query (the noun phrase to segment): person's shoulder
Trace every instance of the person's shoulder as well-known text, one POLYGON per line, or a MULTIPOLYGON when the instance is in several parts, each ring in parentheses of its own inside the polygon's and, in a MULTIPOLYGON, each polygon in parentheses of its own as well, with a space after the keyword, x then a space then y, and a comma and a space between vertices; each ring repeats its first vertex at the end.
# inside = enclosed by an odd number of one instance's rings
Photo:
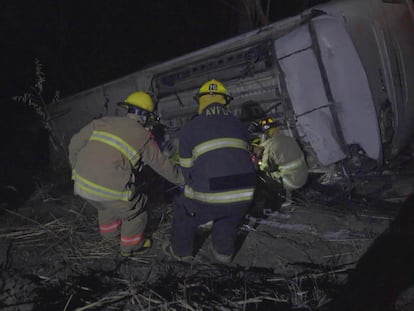
POLYGON ((112 120, 123 119, 127 117, 119 116, 107 115, 109 116, 103 116, 99 118, 96 119, 99 120, 112 120))
POLYGON ((281 132, 280 135, 287 140, 297 141, 296 140, 296 139, 290 135, 289 135, 285 133, 281 132))
POLYGON ((123 124, 134 127, 139 128, 143 128, 141 124, 138 121, 126 116, 111 116, 106 118, 110 121, 114 123, 123 124))
POLYGON ((285 133, 281 132, 277 135, 275 136, 276 140, 280 141, 281 142, 293 144, 297 144, 297 139, 285 133))
POLYGON ((142 135, 149 132, 145 129, 138 121, 128 117, 124 116, 109 116, 102 119, 104 123, 111 124, 109 125, 120 129, 122 129, 137 133, 141 135, 142 135))
POLYGON ((127 121, 129 118, 118 116, 103 116, 99 118, 97 118, 92 122, 101 123, 112 123, 123 122, 127 122, 127 121))
POLYGON ((226 122, 233 125, 234 126, 238 127, 242 130, 247 132, 248 130, 248 125, 245 124, 240 118, 233 114, 228 114, 230 115, 223 116, 225 117, 227 121, 226 122))
POLYGON ((185 131, 191 129, 197 126, 202 122, 203 118, 203 116, 201 115, 194 115, 196 116, 192 116, 190 120, 185 123, 181 129, 185 131))

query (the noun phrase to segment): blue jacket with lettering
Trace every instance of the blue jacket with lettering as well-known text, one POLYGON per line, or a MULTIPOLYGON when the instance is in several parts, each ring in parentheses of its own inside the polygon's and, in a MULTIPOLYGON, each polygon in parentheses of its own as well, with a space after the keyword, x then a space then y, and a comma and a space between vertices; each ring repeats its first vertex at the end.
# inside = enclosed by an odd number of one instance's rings
POLYGON ((187 198, 200 201, 209 204, 229 204, 248 201, 252 201, 255 185, 255 170, 248 151, 249 137, 247 130, 240 120, 234 116, 221 104, 213 103, 206 107, 200 116, 194 118, 183 127, 179 140, 179 149, 180 163, 186 183, 184 194, 187 198))

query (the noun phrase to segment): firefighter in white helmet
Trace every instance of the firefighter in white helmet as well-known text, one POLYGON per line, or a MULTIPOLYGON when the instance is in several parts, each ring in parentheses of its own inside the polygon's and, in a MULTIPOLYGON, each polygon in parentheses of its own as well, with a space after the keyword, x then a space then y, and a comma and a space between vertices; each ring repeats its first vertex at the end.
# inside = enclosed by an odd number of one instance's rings
POLYGON ((284 201, 281 205, 282 210, 288 209, 292 203, 292 191, 303 187, 307 181, 308 174, 308 170, 303 151, 295 139, 282 133, 278 124, 272 117, 267 117, 260 120, 258 125, 262 135, 260 146, 263 148, 259 168, 263 172, 273 180, 283 187, 285 192, 284 197, 284 201))
POLYGON ((142 178, 139 173, 141 167, 147 165, 164 178, 175 184, 183 184, 183 177, 179 168, 174 166, 162 153, 150 133, 145 127, 154 111, 154 102, 148 93, 140 91, 131 93, 123 102, 117 104, 121 107, 127 109, 127 117, 105 117, 94 120, 73 136, 69 145, 69 158, 72 169, 72 178, 74 182, 74 193, 87 200, 98 212, 99 227, 101 235, 104 240, 118 240, 122 256, 132 256, 139 255, 147 251, 151 246, 151 240, 144 237, 144 232, 147 222, 147 214, 146 209, 147 195, 136 190, 136 179, 142 178))
POLYGON ((164 244, 164 251, 175 259, 184 261, 190 260, 193 255, 194 240, 197 229, 200 225, 212 221, 212 243, 211 252, 215 259, 222 263, 229 263, 235 251, 235 241, 239 225, 253 198, 255 183, 255 170, 249 154, 249 134, 243 123, 228 110, 228 105, 232 98, 223 84, 219 81, 212 79, 201 86, 195 98, 198 104, 198 115, 186 124, 182 130, 179 139, 179 151, 180 163, 186 183, 183 194, 175 203, 172 231, 172 239, 171 244, 164 244))

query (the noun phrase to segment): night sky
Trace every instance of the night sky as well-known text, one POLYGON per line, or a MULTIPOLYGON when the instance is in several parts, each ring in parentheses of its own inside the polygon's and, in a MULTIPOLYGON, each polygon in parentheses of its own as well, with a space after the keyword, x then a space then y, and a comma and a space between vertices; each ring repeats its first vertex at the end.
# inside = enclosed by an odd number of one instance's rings
POLYGON ((191 8, 192 1, 67 1, 52 0, 36 1, 18 1, 3 2, 0 7, 2 36, 2 49, 7 56, 2 58, 3 73, 7 71, 7 76, 2 75, 2 98, 28 91, 34 77, 34 61, 36 57, 43 64, 47 78, 48 90, 60 90, 63 97, 130 73, 140 69, 144 66, 165 60, 224 39, 236 33, 237 29, 237 21, 231 7, 224 5, 219 1, 200 1, 199 6, 191 8), (221 10, 214 10, 218 5, 221 10))

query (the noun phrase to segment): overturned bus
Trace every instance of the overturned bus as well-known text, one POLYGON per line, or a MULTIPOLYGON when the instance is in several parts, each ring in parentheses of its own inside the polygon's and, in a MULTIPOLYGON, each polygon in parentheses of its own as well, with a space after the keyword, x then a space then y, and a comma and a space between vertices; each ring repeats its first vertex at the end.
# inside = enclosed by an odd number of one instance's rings
POLYGON ((223 82, 234 98, 230 106, 234 113, 247 124, 264 116, 272 116, 282 123, 284 131, 298 140, 303 148, 310 171, 329 176, 337 174, 351 176, 362 169, 381 167, 401 152, 411 139, 414 129, 414 87, 414 63, 414 9, 413 0, 334 0, 311 8, 297 15, 174 59, 147 68, 64 99, 54 112, 58 116, 53 122, 57 133, 67 145, 70 137, 92 119, 103 116, 123 114, 115 103, 123 100, 130 93, 137 90, 145 90, 153 93, 157 100, 157 110, 171 137, 177 136, 181 127, 196 113, 197 107, 193 97, 200 85, 209 79, 214 78, 223 82))

